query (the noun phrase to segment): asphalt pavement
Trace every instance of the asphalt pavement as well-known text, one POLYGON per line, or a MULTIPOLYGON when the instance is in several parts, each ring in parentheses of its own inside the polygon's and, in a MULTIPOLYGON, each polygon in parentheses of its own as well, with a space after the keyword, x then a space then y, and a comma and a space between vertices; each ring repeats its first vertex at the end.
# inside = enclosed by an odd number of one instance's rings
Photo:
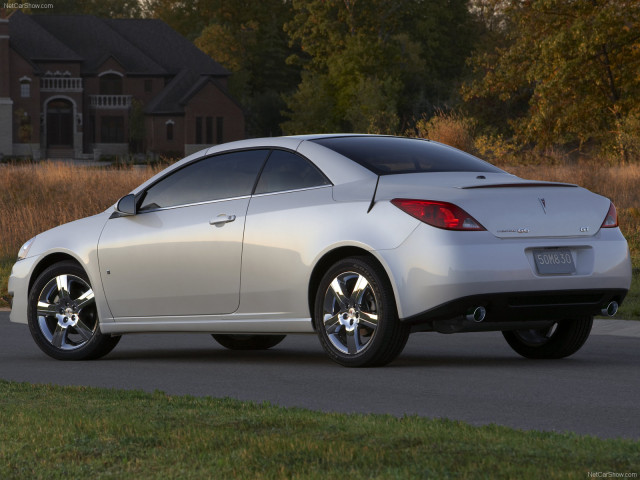
POLYGON ((0 378, 23 382, 77 385, 150 391, 160 390, 169 394, 224 397, 332 412, 412 415, 465 421, 473 425, 499 424, 519 429, 567 432, 610 438, 640 439, 640 322, 608 320, 596 320, 591 336, 584 347, 572 357, 561 360, 534 361, 521 358, 510 349, 499 332, 446 335, 431 333, 420 333, 412 335, 402 355, 389 366, 375 369, 348 369, 333 363, 325 355, 316 337, 311 335, 290 336, 270 351, 246 352, 229 351, 220 346, 208 335, 186 334, 129 335, 124 337, 112 353, 98 361, 60 362, 46 356, 35 346, 26 325, 10 324, 8 311, 0 312, 0 378))

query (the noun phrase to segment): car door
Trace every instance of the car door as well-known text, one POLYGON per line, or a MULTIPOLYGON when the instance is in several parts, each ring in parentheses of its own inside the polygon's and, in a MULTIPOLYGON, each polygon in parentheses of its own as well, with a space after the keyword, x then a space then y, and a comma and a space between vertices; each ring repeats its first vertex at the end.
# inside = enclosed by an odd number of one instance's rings
POLYGON ((242 268, 242 312, 278 312, 281 318, 299 318, 308 316, 308 301, 307 290, 309 282, 310 261, 325 238, 324 231, 332 228, 331 219, 326 217, 327 207, 335 204, 332 195, 332 184, 317 167, 307 159, 290 151, 274 150, 269 157, 258 182, 248 210, 245 231, 242 268))
POLYGON ((245 218, 251 192, 267 155, 268 150, 249 150, 218 155, 199 160, 170 173, 153 184, 138 196, 136 215, 108 219, 100 238, 98 248, 101 277, 108 303, 114 318, 129 319, 136 317, 171 317, 233 313, 239 304, 242 246, 245 218))

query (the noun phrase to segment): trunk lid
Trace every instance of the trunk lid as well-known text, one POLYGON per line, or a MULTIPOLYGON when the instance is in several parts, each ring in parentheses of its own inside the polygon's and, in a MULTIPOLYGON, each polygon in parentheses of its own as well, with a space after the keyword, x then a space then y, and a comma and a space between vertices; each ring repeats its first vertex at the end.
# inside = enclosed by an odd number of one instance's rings
POLYGON ((598 232, 610 206, 610 200, 575 185, 551 182, 525 180, 509 174, 491 173, 427 173, 381 176, 375 201, 405 198, 444 201, 452 203, 462 208, 498 238, 552 237, 570 237, 591 236, 598 232))

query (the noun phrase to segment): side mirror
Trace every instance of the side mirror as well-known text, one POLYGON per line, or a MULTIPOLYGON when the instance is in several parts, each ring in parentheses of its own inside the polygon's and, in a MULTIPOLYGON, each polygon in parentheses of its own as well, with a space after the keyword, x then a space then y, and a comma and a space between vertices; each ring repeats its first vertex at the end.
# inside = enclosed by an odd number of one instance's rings
POLYGON ((116 211, 123 216, 127 216, 136 215, 137 211, 136 210, 136 200, 134 194, 128 194, 119 200, 116 206, 116 211))

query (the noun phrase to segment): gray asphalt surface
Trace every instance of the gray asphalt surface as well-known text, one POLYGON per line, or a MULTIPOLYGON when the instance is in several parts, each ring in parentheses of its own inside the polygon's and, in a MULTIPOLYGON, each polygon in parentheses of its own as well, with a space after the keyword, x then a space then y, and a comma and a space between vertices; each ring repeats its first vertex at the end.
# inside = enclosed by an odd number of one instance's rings
POLYGON ((64 385, 80 385, 149 391, 160 390, 169 394, 226 397, 327 411, 439 417, 465 421, 474 425, 497 424, 528 430, 572 432, 603 437, 640 439, 640 322, 598 321, 586 345, 573 357, 557 361, 532 361, 521 358, 510 349, 499 333, 445 335, 426 333, 414 334, 402 355, 388 367, 373 369, 346 369, 327 360, 315 336, 290 336, 273 350, 258 352, 233 352, 220 347, 209 335, 126 335, 113 352, 99 361, 61 362, 46 357, 32 342, 27 326, 9 323, 9 312, 0 312, 0 379, 64 385))

